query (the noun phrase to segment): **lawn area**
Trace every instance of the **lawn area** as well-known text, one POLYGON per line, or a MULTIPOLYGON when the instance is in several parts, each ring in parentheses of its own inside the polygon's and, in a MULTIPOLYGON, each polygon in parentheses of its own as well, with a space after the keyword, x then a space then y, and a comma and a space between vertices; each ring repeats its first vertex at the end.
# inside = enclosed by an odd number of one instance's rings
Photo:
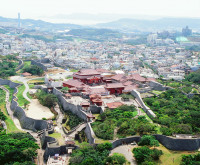
POLYGON ((28 102, 23 96, 23 93, 25 89, 25 86, 24 85, 20 85, 22 86, 18 87, 18 91, 17 95, 19 107, 20 105, 21 107, 25 105, 26 103, 26 105, 29 104, 29 100, 28 102))
POLYGON ((163 151, 163 156, 162 154, 159 161, 157 161, 158 164, 167 165, 179 165, 181 162, 182 157, 180 156, 185 155, 194 154, 197 152, 181 151, 173 151, 169 150, 166 148, 165 148, 161 143, 159 147, 155 147, 158 149, 163 151))
POLYGON ((7 85, 5 85, 3 86, 9 90, 9 101, 11 102, 13 96, 14 90, 14 88, 11 88, 7 85))
POLYGON ((64 140, 61 134, 62 133, 52 133, 54 134, 49 134, 50 137, 53 137, 58 140, 59 144, 59 145, 63 145, 64 144, 64 140))
POLYGON ((34 84, 28 84, 28 85, 31 90, 34 86, 34 84))
POLYGON ((158 95, 162 93, 164 91, 160 91, 154 90, 150 92, 156 95, 158 95))
POLYGON ((69 70, 72 72, 78 72, 78 70, 74 69, 69 70))
POLYGON ((24 61, 24 67, 23 65, 22 69, 18 70, 17 73, 22 73, 23 68, 24 68, 31 65, 31 61, 24 61))
POLYGON ((40 78, 34 79, 27 82, 29 84, 40 83, 44 83, 44 78, 42 77, 40 78))
POLYGON ((0 100, 1 100, 0 104, 0 108, 1 110, 7 118, 5 121, 5 122, 7 126, 7 131, 8 133, 15 132, 20 132, 22 131, 18 129, 15 125, 13 121, 9 115, 8 115, 5 105, 6 104, 5 101, 5 91, 1 90, 0 91, 0 100))

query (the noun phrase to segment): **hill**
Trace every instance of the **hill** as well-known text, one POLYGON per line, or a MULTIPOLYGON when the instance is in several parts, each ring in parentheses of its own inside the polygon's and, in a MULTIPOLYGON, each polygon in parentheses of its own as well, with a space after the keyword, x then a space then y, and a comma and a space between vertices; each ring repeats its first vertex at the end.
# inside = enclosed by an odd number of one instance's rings
MULTIPOLYGON (((26 29, 36 29, 42 31, 57 31, 68 30, 76 28, 81 28, 82 26, 74 24, 55 23, 52 23, 40 20, 26 19, 21 19, 21 26, 26 29)), ((8 26, 12 26, 17 27, 18 23, 18 19, 10 18, 0 17, 0 25, 8 26)))
POLYGON ((200 30, 200 19, 196 18, 197 19, 191 18, 161 18, 163 19, 150 20, 132 19, 120 19, 116 21, 105 23, 97 24, 96 27, 103 28, 107 28, 125 30, 137 30, 143 31, 162 30, 179 30, 186 26, 189 26, 190 28, 200 30))

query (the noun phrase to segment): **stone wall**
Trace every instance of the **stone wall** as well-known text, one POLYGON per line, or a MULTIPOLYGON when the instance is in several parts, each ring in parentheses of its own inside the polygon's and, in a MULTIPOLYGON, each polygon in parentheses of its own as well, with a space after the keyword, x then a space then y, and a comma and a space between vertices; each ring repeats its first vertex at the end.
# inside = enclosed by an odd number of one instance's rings
POLYGON ((31 60, 31 64, 34 65, 36 65, 45 71, 47 71, 47 67, 43 64, 40 62, 34 61, 36 60, 31 60))
POLYGON ((9 80, 0 79, 0 85, 8 85, 10 88, 14 88, 14 92, 13 97, 11 101, 10 108, 13 112, 13 114, 19 121, 22 128, 25 129, 31 130, 37 132, 35 131, 46 129, 48 128, 48 125, 46 121, 42 120, 38 120, 27 117, 23 108, 21 108, 18 104, 16 95, 18 91, 18 88, 16 88, 22 84, 15 83, 9 80))
POLYGON ((14 70, 16 71, 20 70, 22 67, 23 69, 24 63, 22 60, 19 60, 19 62, 18 67, 14 70))
POLYGON ((95 142, 95 135, 91 126, 91 123, 88 122, 86 125, 86 127, 84 131, 87 137, 88 141, 90 144, 94 144, 95 142))
POLYGON ((183 139, 170 137, 163 135, 154 135, 157 140, 163 145, 167 148, 171 150, 180 151, 191 151, 198 150, 200 147, 200 139, 196 138, 192 139, 183 139))
POLYGON ((79 105, 75 105, 71 103, 70 103, 66 100, 62 94, 62 92, 55 88, 53 88, 53 94, 56 95, 60 103, 60 104, 65 112, 67 111, 71 111, 73 114, 77 115, 77 116, 85 121, 87 121, 87 114, 83 111, 81 106, 79 105))
POLYGON ((138 102, 141 107, 150 118, 152 118, 156 117, 156 116, 152 110, 144 104, 144 103, 141 97, 139 92, 135 90, 134 90, 132 91, 131 92, 131 93, 135 98, 137 102, 138 102))
POLYGON ((166 86, 165 86, 162 84, 157 82, 151 81, 147 84, 154 90, 162 91, 166 90, 173 89, 173 88, 166 86))
POLYGON ((101 107, 94 105, 90 105, 90 110, 92 114, 101 114, 103 111, 101 107))
POLYGON ((139 136, 131 136, 133 137, 129 137, 116 140, 112 142, 112 149, 113 149, 121 145, 125 144, 129 144, 133 142, 134 141, 138 143, 140 141, 141 137, 139 136))

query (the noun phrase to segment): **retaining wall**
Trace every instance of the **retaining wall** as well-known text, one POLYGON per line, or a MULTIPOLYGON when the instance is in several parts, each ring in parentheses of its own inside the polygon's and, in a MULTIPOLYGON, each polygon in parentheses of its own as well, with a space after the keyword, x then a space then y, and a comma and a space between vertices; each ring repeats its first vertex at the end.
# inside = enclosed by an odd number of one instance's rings
POLYGON ((77 116, 85 121, 87 121, 87 114, 83 111, 81 106, 79 105, 75 105, 71 103, 67 102, 67 101, 64 97, 63 95, 62 97, 62 92, 55 88, 53 88, 53 94, 56 95, 60 103, 63 108, 63 109, 65 112, 70 111, 74 114, 78 115, 77 116))
POLYGON ((48 128, 48 125, 46 121, 42 120, 38 120, 27 117, 23 108, 21 108, 18 104, 16 95, 18 91, 17 87, 21 85, 22 84, 15 83, 9 80, 0 79, 0 85, 7 85, 11 88, 14 88, 14 92, 13 97, 11 101, 10 108, 13 112, 13 114, 19 121, 22 128, 25 129, 31 130, 37 132, 35 131, 46 129, 48 128))
POLYGON ((166 86, 165 86, 162 84, 154 81, 150 81, 148 85, 152 88, 153 88, 153 90, 163 91, 166 90, 173 89, 173 88, 166 86))
POLYGON ((180 151, 191 151, 198 150, 200 147, 200 140, 199 138, 189 139, 183 139, 170 137, 163 135, 154 135, 157 140, 163 145, 167 148, 171 150, 180 151))
POLYGON ((131 94, 135 97, 136 100, 140 105, 147 115, 151 118, 157 117, 156 116, 152 110, 144 104, 144 103, 141 97, 139 92, 135 90, 133 90, 132 92, 131 90, 131 94))
POLYGON ((121 145, 125 144, 129 144, 133 142, 134 141, 138 143, 140 141, 141 137, 139 136, 131 136, 133 137, 129 137, 116 140, 112 142, 112 149, 113 149, 121 145))
POLYGON ((31 64, 34 65, 36 65, 41 68, 45 71, 47 71, 47 67, 43 64, 40 62, 34 61, 36 60, 31 60, 31 64))
POLYGON ((18 67, 14 70, 16 71, 20 70, 22 67, 23 69, 24 63, 22 60, 19 60, 19 62, 18 67))
POLYGON ((95 135, 92 128, 90 123, 88 123, 87 122, 86 127, 84 131, 87 137, 88 141, 90 144, 94 144, 95 142, 95 137, 94 139, 95 135))

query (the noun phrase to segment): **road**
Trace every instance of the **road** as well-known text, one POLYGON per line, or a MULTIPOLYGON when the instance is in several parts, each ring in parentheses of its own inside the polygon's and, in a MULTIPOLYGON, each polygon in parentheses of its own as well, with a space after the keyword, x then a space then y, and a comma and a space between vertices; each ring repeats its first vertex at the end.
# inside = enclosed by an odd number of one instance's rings
POLYGON ((113 155, 113 153, 118 153, 123 154, 126 158, 131 164, 132 165, 137 165, 137 163, 134 157, 133 156, 132 149, 137 146, 129 145, 122 145, 120 146, 119 146, 115 148, 111 151, 110 155, 113 155))
POLYGON ((29 93, 29 87, 27 83, 27 81, 31 80, 26 78, 26 77, 17 76, 13 76, 12 75, 11 80, 22 82, 25 86, 25 89, 23 93, 23 97, 28 101, 31 102, 31 99, 28 98, 27 93, 28 91, 29 93))

